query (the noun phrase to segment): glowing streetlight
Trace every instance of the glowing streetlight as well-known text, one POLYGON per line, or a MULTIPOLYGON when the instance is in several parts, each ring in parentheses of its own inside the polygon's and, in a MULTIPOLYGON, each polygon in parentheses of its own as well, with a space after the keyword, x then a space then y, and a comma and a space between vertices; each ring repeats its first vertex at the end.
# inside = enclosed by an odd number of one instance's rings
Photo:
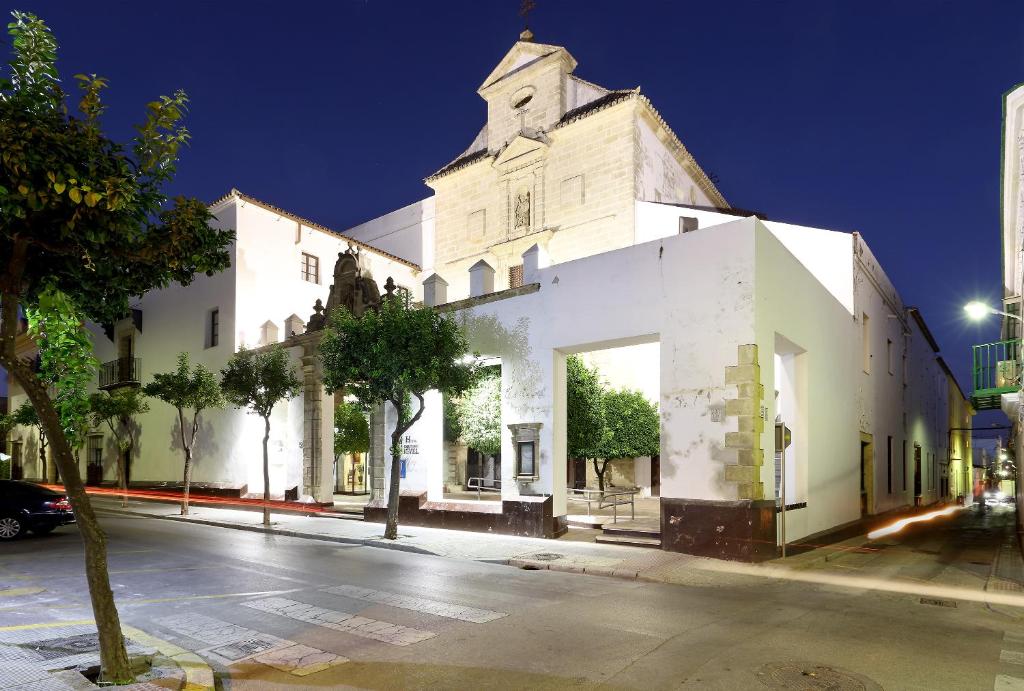
POLYGON ((990 314, 999 315, 1012 318, 1020 321, 1024 321, 1019 315, 1008 313, 1004 311, 997 310, 982 302, 978 301, 972 301, 964 306, 964 310, 968 317, 973 321, 979 321, 990 314))

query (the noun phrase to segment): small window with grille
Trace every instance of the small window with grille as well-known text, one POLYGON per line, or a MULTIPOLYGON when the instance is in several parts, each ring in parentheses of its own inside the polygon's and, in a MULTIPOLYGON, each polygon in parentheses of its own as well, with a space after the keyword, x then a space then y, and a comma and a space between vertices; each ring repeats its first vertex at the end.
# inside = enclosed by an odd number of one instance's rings
POLYGON ((509 288, 515 288, 523 286, 523 264, 513 266, 509 267, 509 288))
POLYGON ((315 284, 319 284, 319 258, 313 255, 302 253, 301 260, 300 274, 302 279, 315 284))

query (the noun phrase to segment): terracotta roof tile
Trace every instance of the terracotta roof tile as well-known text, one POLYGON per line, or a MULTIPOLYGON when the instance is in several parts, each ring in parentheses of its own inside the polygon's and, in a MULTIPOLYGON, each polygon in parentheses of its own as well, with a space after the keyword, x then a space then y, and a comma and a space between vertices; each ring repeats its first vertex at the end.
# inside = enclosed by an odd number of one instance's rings
POLYGON ((341 238, 354 245, 415 269, 420 270, 420 266, 414 263, 353 238, 333 229, 246 194, 236 189, 232 189, 229 193, 212 202, 209 206, 212 207, 233 197, 241 199, 272 212, 288 218, 303 225, 341 238))

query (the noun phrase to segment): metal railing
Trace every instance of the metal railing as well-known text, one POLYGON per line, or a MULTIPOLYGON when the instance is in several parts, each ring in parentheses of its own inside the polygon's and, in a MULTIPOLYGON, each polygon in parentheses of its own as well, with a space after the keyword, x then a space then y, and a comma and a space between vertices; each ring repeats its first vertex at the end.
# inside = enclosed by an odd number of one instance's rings
POLYGON ((598 511, 610 507, 613 511, 613 522, 617 523, 617 506, 630 505, 631 520, 635 520, 635 496, 639 490, 635 489, 624 489, 604 490, 584 488, 567 488, 567 501, 587 504, 587 515, 594 515, 592 508, 595 503, 598 511))
POLYGON ((469 491, 476 489, 479 501, 482 492, 501 492, 501 480, 479 477, 469 477, 466 486, 469 491), (490 485, 485 485, 484 482, 490 482, 490 485))
POLYGON ((101 365, 99 371, 99 389, 106 389, 113 388, 118 386, 141 383, 141 358, 127 357, 110 361, 101 365))
POLYGON ((979 409, 999 408, 999 395, 1015 391, 1020 387, 1021 367, 1021 339, 1014 339, 972 346, 972 398, 979 409))

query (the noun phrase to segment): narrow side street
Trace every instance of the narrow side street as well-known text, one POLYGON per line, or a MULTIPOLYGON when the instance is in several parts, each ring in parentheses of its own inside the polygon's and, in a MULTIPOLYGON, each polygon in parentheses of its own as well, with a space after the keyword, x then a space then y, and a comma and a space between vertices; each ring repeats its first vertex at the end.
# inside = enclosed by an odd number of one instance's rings
MULTIPOLYGON (((799 688, 793 674, 813 668, 838 689, 1009 689, 1024 686, 1024 608, 990 605, 955 595, 983 594, 988 572, 1011 522, 1012 508, 996 507, 984 513, 965 511, 943 523, 922 524, 868 552, 835 552, 794 563, 790 573, 860 578, 860 588, 788 580, 775 564, 764 575, 704 571, 687 586, 510 567, 466 560, 134 516, 103 514, 110 536, 111 574, 126 630, 136 646, 171 646, 181 653, 198 653, 197 679, 204 664, 225 688, 361 687, 366 688, 799 688), (949 592, 944 600, 878 588, 882 582, 941 587, 949 592)), ((7 544, 0 556, 0 647, 4 660, 17 660, 22 674, 61 662, 60 645, 39 643, 81 637, 90 615, 81 564, 80 542, 73 528, 43 538, 7 544)), ((70 688, 50 674, 23 688, 70 688)), ((488 536, 451 532, 451 541, 465 535, 486 544, 488 536)), ((343 520, 313 519, 328 524, 353 524, 343 520)), ((661 554, 633 548, 634 555, 661 554)))

